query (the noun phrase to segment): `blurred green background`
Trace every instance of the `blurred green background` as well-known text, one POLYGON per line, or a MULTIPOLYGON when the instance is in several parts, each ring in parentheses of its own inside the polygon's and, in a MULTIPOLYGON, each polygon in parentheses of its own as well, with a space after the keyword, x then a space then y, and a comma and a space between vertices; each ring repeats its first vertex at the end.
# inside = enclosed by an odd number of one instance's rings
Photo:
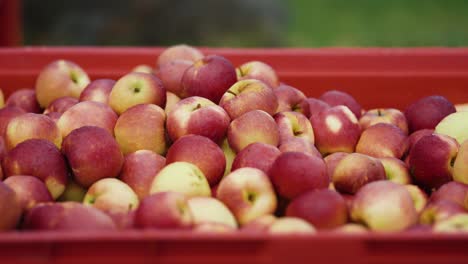
POLYGON ((161 46, 183 43, 205 46, 259 47, 272 47, 277 46, 296 47, 352 46, 468 46, 468 0, 428 0, 424 1, 412 0, 362 0, 346 1, 332 0, 200 0, 153 0, 75 1, 49 0, 46 6, 43 1, 25 0, 23 4, 24 30, 24 45, 124 45, 161 46))

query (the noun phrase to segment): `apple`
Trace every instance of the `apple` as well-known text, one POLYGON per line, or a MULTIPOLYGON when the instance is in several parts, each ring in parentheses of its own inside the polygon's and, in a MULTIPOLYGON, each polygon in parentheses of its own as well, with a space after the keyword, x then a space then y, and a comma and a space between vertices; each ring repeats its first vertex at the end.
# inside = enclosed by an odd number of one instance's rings
POLYGON ((302 103, 305 115, 310 118, 314 115, 315 115, 331 107, 329 104, 321 100, 316 98, 308 97, 302 101, 302 103))
POLYGON ((406 140, 407 137, 404 132, 393 124, 382 123, 378 123, 374 125, 369 127, 363 131, 359 140, 356 146, 356 152, 364 154, 378 158, 391 157, 400 159, 406 152, 407 149, 406 140))
POLYGON ((390 232, 395 231, 402 231, 409 228, 418 222, 418 214, 415 208, 413 200, 408 190, 402 185, 385 180, 372 182, 365 185, 357 192, 353 201, 350 214, 352 220, 360 223, 364 223, 368 228, 374 231, 390 232))
POLYGON ((428 189, 437 188, 446 183, 452 180, 452 174, 453 166, 459 147, 455 139, 451 138, 448 136, 436 134, 432 134, 423 137, 418 141, 416 143, 409 154, 409 165, 410 171, 416 183, 421 186, 428 189))
POLYGON ((229 144, 233 150, 237 153, 252 143, 258 142, 268 144, 276 147, 279 143, 279 130, 277 125, 273 118, 266 112, 259 110, 253 110, 242 115, 231 122, 228 128, 227 136, 228 138, 229 144))
POLYGON ((280 217, 273 222, 268 229, 268 233, 275 234, 291 234, 298 235, 305 234, 303 235, 310 234, 316 234, 316 228, 306 221, 300 218, 294 217, 280 217))
POLYGON ((80 102, 87 101, 93 101, 100 102, 105 104, 109 104, 109 98, 111 91, 117 81, 110 79, 97 79, 89 83, 82 92, 79 99, 80 102))
POLYGON ((209 138, 215 142, 219 143, 225 136, 230 122, 230 118, 223 108, 215 104, 211 101, 202 97, 195 96, 183 99, 174 106, 173 110, 168 113, 166 123, 167 131, 172 141, 175 141, 184 135, 193 134, 204 136, 209 138))
POLYGON ((439 122, 435 128, 435 133, 447 135, 457 140, 458 143, 461 144, 468 139, 468 110, 463 112, 459 112, 453 113, 448 115, 439 122))
POLYGON ((181 84, 182 78, 184 73, 189 67, 193 65, 193 61, 176 59, 177 60, 172 60, 162 65, 157 69, 155 73, 157 77, 161 80, 164 86, 168 92, 171 92, 179 97, 183 97, 184 96, 183 92, 183 88, 181 84))
POLYGON ((0 135, 3 139, 5 136, 6 130, 8 125, 11 120, 12 119, 16 117, 26 113, 24 110, 18 107, 14 106, 6 106, 0 109, 0 135))
POLYGON ((79 101, 78 99, 70 96, 65 96, 56 99, 52 101, 44 111, 44 115, 53 112, 57 112, 61 114, 62 114, 67 110, 78 103, 79 101))
POLYGON ((65 189, 63 193, 59 196, 57 200, 63 202, 67 201, 82 202, 87 191, 87 188, 85 188, 80 185, 73 179, 72 175, 69 175, 65 189))
POLYGON ((224 176, 230 173, 232 168, 233 162, 236 156, 236 154, 234 150, 229 146, 229 143, 227 138, 228 137, 224 138, 221 144, 221 148, 223 151, 225 157, 226 163, 225 171, 224 172, 223 176, 224 176))
POLYGON ((190 197, 199 196, 211 196, 211 192, 209 184, 203 172, 194 164, 187 162, 180 161, 169 164, 159 171, 151 183, 150 194, 168 191, 174 191, 183 193, 190 197))
POLYGON ((256 168, 261 170, 265 173, 268 174, 273 163, 276 159, 281 153, 276 147, 263 143, 252 143, 243 149, 236 155, 231 168, 232 171, 236 170, 240 168, 247 167, 256 168))
POLYGON ((208 138, 197 135, 188 135, 180 138, 170 147, 166 156, 166 163, 169 164, 174 162, 183 161, 191 163, 197 166, 203 173, 211 186, 216 185, 222 178, 225 170, 226 162, 225 156, 222 150, 218 145, 208 138))
POLYGON ((327 169, 328 173, 327 173, 330 179, 331 180, 336 168, 336 167, 341 160, 348 155, 349 155, 349 153, 343 152, 336 152, 324 157, 324 161, 326 164, 327 169))
POLYGON ((357 119, 361 118, 362 109, 361 105, 349 94, 345 92, 336 90, 329 90, 322 94, 319 98, 319 99, 323 101, 332 107, 341 105, 346 106, 350 109, 357 119))
POLYGON ((47 116, 51 119, 56 123, 57 123, 60 118, 62 114, 58 112, 50 112, 46 114, 43 114, 47 116))
POLYGON ((14 91, 8 98, 5 103, 5 106, 13 106, 18 107, 22 109, 26 112, 35 113, 39 113, 41 112, 41 108, 38 103, 36 98, 36 94, 35 90, 31 89, 21 89, 14 91))
POLYGON ((435 202, 441 200, 446 200, 459 204, 460 206, 464 206, 465 200, 466 199, 468 199, 468 184, 464 184, 459 182, 454 181, 450 181, 450 182, 444 184, 434 192, 431 194, 430 199, 431 202, 435 202))
POLYGON ((406 164, 406 163, 399 159, 390 157, 386 157, 388 158, 379 158, 380 161, 384 168, 387 180, 397 183, 405 185, 406 184, 411 184, 412 180, 411 181, 411 176, 407 165, 406 164))
POLYGON ((420 223, 425 224, 433 224, 442 221, 455 215, 462 213, 467 213, 463 206, 448 200, 439 200, 437 201, 431 201, 424 209, 421 213, 420 218, 420 223))
POLYGON ((56 146, 48 140, 42 139, 30 139, 18 144, 14 149, 10 150, 3 160, 2 167, 6 177, 17 175, 27 175, 36 177, 43 181, 53 198, 57 199, 64 191, 67 180, 68 173, 67 166, 65 159, 56 146))
POLYGON ((422 129, 434 129, 439 122, 447 116, 451 114, 456 112, 454 105, 448 100, 444 97, 439 95, 433 95, 431 96, 424 97, 414 102, 407 107, 404 112, 406 118, 408 122, 409 131, 412 132, 422 129))
POLYGON ((0 212, 1 216, 0 221, 0 231, 5 231, 10 230, 15 228, 19 222, 22 214, 22 205, 20 200, 17 196, 14 190, 5 183, 0 181, 0 212))
POLYGON ((267 233, 270 227, 277 219, 277 217, 273 215, 269 214, 267 214, 259 217, 253 220, 242 226, 241 230, 240 231, 248 233, 267 233))
POLYGON ((468 184, 468 140, 467 138, 460 146, 455 160, 453 166, 453 180, 459 182, 466 184, 468 184))
POLYGON ((426 193, 420 188, 416 185, 409 184, 405 184, 404 186, 409 192, 413 200, 415 208, 417 212, 417 213, 421 213, 428 203, 428 197, 426 193))
POLYGON ((275 192, 268 175, 259 169, 246 167, 235 170, 222 179, 217 189, 216 197, 221 201, 229 208, 236 218, 239 224, 243 225, 263 215, 271 214, 276 210, 277 204, 277 200, 275 192))
POLYGON ((454 105, 457 111, 457 112, 468 111, 468 103, 462 103, 460 104, 456 104, 454 105))
POLYGON ((233 234, 236 230, 237 232, 237 228, 234 228, 226 224, 217 222, 201 222, 203 223, 196 224, 191 231, 195 233, 200 233, 217 234, 221 233, 226 234, 233 234))
POLYGON ((109 95, 108 102, 110 107, 119 115, 126 111, 129 108, 138 104, 154 104, 164 109, 166 104, 166 90, 161 81, 157 77, 152 74, 137 72, 132 72, 125 75, 118 80, 113 87, 109 95))
POLYGON ((229 209, 222 202, 215 198, 211 197, 193 197, 188 200, 188 207, 193 217, 193 221, 196 226, 206 223, 216 223, 223 224, 231 228, 237 229, 237 224, 236 219, 229 209))
POLYGON ((23 175, 15 175, 7 178, 4 183, 12 189, 15 193, 20 205, 22 212, 26 212, 37 204, 45 202, 52 202, 53 199, 45 184, 39 179, 33 176, 23 175))
POLYGON ((280 136, 280 145, 287 141, 294 138, 300 138, 305 140, 313 144, 315 140, 314 139, 314 131, 310 122, 307 117, 300 113, 299 112, 288 112, 283 112, 277 113, 274 117, 276 123, 277 123, 280 136))
POLYGON ((214 55, 209 55, 198 60, 185 71, 181 80, 182 90, 179 96, 183 98, 193 96, 198 96, 206 98, 217 104, 223 95, 237 80, 235 69, 231 62, 222 56, 214 55))
POLYGON ((332 177, 332 181, 336 189, 341 193, 356 194, 358 190, 367 184, 374 181, 384 180, 386 176, 384 168, 382 164, 378 159, 359 153, 351 153, 339 161, 335 168, 334 173, 332 177))
POLYGON ((281 196, 288 199, 293 199, 301 194, 311 190, 328 188, 330 180, 329 179, 325 162, 320 158, 300 152, 285 152, 280 154, 274 162, 270 170, 269 174, 277 192, 281 196))
POLYGON ((5 105, 5 99, 4 94, 1 88, 0 90, 0 108, 3 108, 5 105))
POLYGON ((266 84, 273 89, 279 86, 279 79, 274 69, 269 65, 263 62, 259 61, 250 61, 241 65, 236 69, 237 79, 239 80, 254 79, 259 80, 266 84))
POLYGON ((314 131, 315 141, 315 145, 322 155, 330 154, 336 152, 353 152, 361 134, 361 129, 357 119, 347 106, 336 106, 324 110, 316 114, 311 116, 310 120, 314 131))
POLYGON ((166 92, 166 104, 165 109, 166 115, 171 111, 172 111, 177 103, 182 99, 178 97, 178 96, 171 92, 166 92))
POLYGON ((408 136, 407 139, 407 143, 404 143, 408 145, 407 154, 409 154, 409 153, 416 142, 423 137, 427 135, 430 135, 434 133, 434 129, 420 129, 422 130, 415 131, 408 136))
POLYGON ((406 136, 408 133, 408 123, 404 114, 404 113, 397 109, 391 108, 385 108, 383 109, 379 108, 377 109, 372 109, 367 111, 363 114, 359 120, 362 129, 364 130, 373 125, 380 123, 385 123, 394 125, 402 130, 406 136))
POLYGON ((124 155, 140 150, 145 149, 153 151, 161 155, 166 152, 167 148, 165 129, 166 114, 162 108, 153 104, 139 104, 129 108, 119 116, 115 124, 114 130, 115 138, 120 147, 120 148, 124 155))
POLYGON ((464 232, 464 233, 468 232, 468 213, 461 213, 452 216, 446 219, 436 223, 433 228, 434 232, 439 233, 460 233, 464 232))
POLYGON ((282 142, 281 143, 278 148, 279 149, 281 153, 288 152, 302 152, 320 158, 322 158, 322 156, 315 146, 311 141, 304 138, 299 137, 295 137, 293 138, 287 139, 286 141, 282 142))
POLYGON ((342 196, 335 191, 324 189, 314 190, 302 194, 291 201, 286 210, 286 216, 302 218, 318 229, 332 229, 347 223, 348 217, 348 211, 346 203, 342 196))
POLYGON ((292 111, 299 112, 303 114, 308 117, 310 116, 309 107, 302 102, 306 99, 306 97, 303 92, 296 88, 285 84, 280 84, 277 88, 273 89, 278 101, 278 105, 277 112, 281 112, 292 111))
POLYGON ((65 60, 56 60, 44 67, 39 74, 36 80, 35 87, 37 101, 42 108, 47 108, 51 102, 60 97, 69 96, 76 98, 78 98, 85 87, 89 84, 90 80, 85 71, 78 65, 73 62, 65 60))
POLYGON ((139 72, 144 73, 153 74, 153 70, 152 67, 146 64, 140 64, 136 66, 130 71, 133 72, 139 72))
POLYGON ((334 232, 342 234, 350 235, 357 234, 361 234, 369 232, 369 230, 364 226, 360 224, 352 223, 347 223, 347 224, 340 226, 332 230, 334 232))
POLYGON ((141 201, 144 198, 149 195, 150 187, 153 180, 156 175, 166 164, 166 159, 162 156, 152 151, 148 150, 139 150, 132 153, 127 154, 124 158, 124 162, 119 177, 122 181, 130 186, 136 194, 141 201))
POLYGON ((124 158, 118 144, 111 134, 102 128, 94 126, 85 126, 74 130, 63 140, 62 151, 66 157, 73 173, 74 178, 82 187, 89 187, 95 182, 103 178, 114 178, 118 176, 123 164, 124 158))
POLYGON ((202 52, 196 48, 185 44, 176 45, 166 48, 158 57, 156 63, 156 69, 160 68, 161 66, 174 60, 186 60, 194 62, 204 57, 203 56, 202 52))
POLYGON ((278 102, 275 94, 271 88, 267 84, 255 79, 244 79, 246 80, 241 80, 233 84, 222 96, 219 102, 219 104, 229 115, 231 119, 235 119, 248 112, 254 110, 262 110, 273 116, 276 112, 278 107, 278 102))
POLYGON ((110 135, 114 135, 114 128, 118 117, 114 111, 107 105, 102 103, 91 101, 83 101, 85 102, 80 102, 67 110, 62 114, 57 122, 57 125, 60 131, 63 138, 64 138, 73 131, 79 128, 86 126, 94 126, 102 128, 106 130, 110 135))

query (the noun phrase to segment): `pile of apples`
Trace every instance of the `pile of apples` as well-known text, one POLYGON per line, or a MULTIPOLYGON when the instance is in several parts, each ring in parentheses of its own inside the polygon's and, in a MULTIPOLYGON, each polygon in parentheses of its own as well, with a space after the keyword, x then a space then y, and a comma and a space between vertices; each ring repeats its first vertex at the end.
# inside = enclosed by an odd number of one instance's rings
POLYGON ((140 65, 117 80, 105 79, 90 80, 85 70, 71 61, 57 60, 44 67, 37 77, 34 89, 17 90, 5 100, 1 96, 0 123, 0 230, 120 230, 131 229, 186 230, 190 232, 242 232, 307 234, 319 232, 361 233, 374 231, 441 232, 468 231, 468 112, 439 95, 424 97, 414 102, 403 111, 395 109, 363 109, 351 95, 341 91, 328 91, 317 98, 308 98, 299 89, 280 82, 274 69, 264 62, 252 61, 236 67, 223 56, 202 54, 198 49, 185 45, 176 45, 166 49, 158 56, 155 67, 140 65))

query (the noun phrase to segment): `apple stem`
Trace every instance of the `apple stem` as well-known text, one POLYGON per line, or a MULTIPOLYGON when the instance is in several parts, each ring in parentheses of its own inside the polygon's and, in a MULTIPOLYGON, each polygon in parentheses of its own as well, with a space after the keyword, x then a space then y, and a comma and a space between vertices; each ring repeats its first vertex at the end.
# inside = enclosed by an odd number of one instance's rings
POLYGON ((378 116, 382 116, 381 109, 379 109, 377 110, 378 116))
POLYGON ((229 90, 226 92, 235 96, 238 95, 236 93, 230 90, 229 90))

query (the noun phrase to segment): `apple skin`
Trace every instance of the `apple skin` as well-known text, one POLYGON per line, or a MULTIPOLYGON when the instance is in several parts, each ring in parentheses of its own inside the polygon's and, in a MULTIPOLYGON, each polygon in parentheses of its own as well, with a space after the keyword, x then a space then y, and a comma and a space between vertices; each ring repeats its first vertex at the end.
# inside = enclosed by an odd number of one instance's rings
POLYGON ((102 103, 91 101, 83 101, 85 102, 80 102, 67 110, 62 114, 57 122, 57 125, 60 131, 63 138, 64 138, 70 133, 74 130, 86 126, 94 126, 102 128, 106 130, 110 135, 114 135, 114 128, 118 118, 117 114, 112 110, 109 106, 102 103))
POLYGON ((435 129, 436 133, 447 135, 451 137, 456 139, 459 144, 461 144, 468 139, 468 110, 463 112, 459 112, 453 113, 447 116, 438 123, 435 129))
POLYGON ((421 138, 413 147, 409 155, 409 168, 415 182, 419 185, 427 189, 437 188, 446 183, 452 180, 452 166, 458 151, 459 147, 458 143, 454 139, 444 135, 432 134, 421 138))
POLYGON ((166 90, 160 79, 158 79, 155 75, 146 73, 136 72, 132 72, 125 75, 118 80, 113 87, 109 95, 108 101, 109 105, 117 114, 121 114, 131 107, 140 104, 154 104, 164 109, 166 104, 166 90))
POLYGON ((167 149, 165 124, 166 118, 165 111, 159 106, 152 104, 139 104, 129 108, 118 117, 114 127, 114 132, 115 138, 121 149, 124 155, 140 150, 145 149, 153 151, 161 155, 166 153, 167 149))
POLYGON ((116 140, 103 128, 92 126, 85 126, 74 130, 63 140, 62 151, 66 157, 73 173, 75 180, 84 187, 89 187, 95 182, 103 178, 114 178, 118 176, 122 167, 124 159, 123 155, 116 140), (102 162, 104 160, 107 162, 102 162))
POLYGON ((18 107, 14 106, 6 106, 0 109, 0 135, 3 139, 5 136, 6 131, 9 123, 12 119, 16 117, 26 113, 24 110, 18 107))
POLYGON ((331 106, 327 103, 321 100, 316 98, 309 97, 305 99, 304 99, 301 104, 305 114, 308 118, 311 118, 312 116, 317 114, 327 109, 331 108, 331 106))
POLYGON ((281 196, 288 199, 293 199, 301 194, 311 190, 328 188, 330 180, 329 179, 325 162, 320 158, 299 152, 284 152, 275 160, 270 170, 269 174, 277 192, 281 196))
POLYGON ((276 112, 278 107, 278 101, 274 92, 268 85, 259 80, 251 79, 239 80, 234 84, 224 93, 219 102, 219 104, 229 115, 231 119, 235 119, 244 114, 250 111, 257 110, 262 110, 273 116, 276 112))
POLYGON ((253 220, 242 226, 243 227, 239 230, 242 232, 249 233, 267 233, 270 227, 277 219, 277 217, 273 215, 269 214, 267 214, 259 217, 253 220))
POLYGON ((467 139, 460 145, 458 153, 453 166, 453 180, 459 182, 466 184, 468 184, 468 139, 467 139))
POLYGON ((278 148, 279 149, 281 153, 288 152, 302 152, 320 158, 322 158, 322 156, 313 143, 306 139, 298 137, 294 137, 296 138, 291 138, 281 143, 278 148))
POLYGON ((397 109, 392 108, 388 108, 382 109, 378 109, 372 109, 367 111, 363 114, 359 120, 360 126, 364 130, 373 125, 380 123, 386 123, 394 125, 399 128, 408 136, 408 123, 404 114, 404 113, 397 109))
POLYGON ((309 108, 303 102, 306 98, 303 92, 296 88, 285 84, 280 84, 277 88, 273 89, 278 101, 278 105, 277 112, 295 111, 303 114, 308 117, 310 116, 309 108))
POLYGON ((159 171, 151 183, 150 194, 168 191, 174 191, 183 193, 190 197, 199 196, 204 196, 211 197, 211 190, 208 182, 202 171, 194 164, 187 162, 179 161, 167 165, 159 171))
POLYGON ((56 123, 50 118, 46 116, 41 114, 29 113, 25 113, 14 118, 10 120, 6 129, 5 137, 5 141, 7 149, 10 150, 20 143, 26 140, 31 139, 45 139, 51 142, 57 146, 57 148, 60 148, 62 141, 62 137, 60 133, 59 129, 56 123))
POLYGON ((5 106, 13 106, 18 107, 22 109, 26 112, 35 113, 41 113, 41 108, 38 103, 36 98, 36 94, 35 90, 31 89, 20 89, 15 91, 8 97, 8 98, 5 103, 5 106))
POLYGON ((132 68, 131 72, 139 72, 144 73, 153 74, 153 68, 150 66, 146 64, 140 64, 138 65, 133 68, 132 68))
POLYGON ((83 205, 77 202, 58 202, 56 203, 45 203, 39 204, 29 210, 25 217, 22 228, 28 230, 40 230, 81 231, 90 230, 95 231, 114 230, 116 229, 116 225, 110 216, 96 208, 89 206, 83 205))
POLYGON ((405 184, 404 186, 409 192, 413 200, 415 208, 418 214, 420 214, 426 206, 427 205, 429 200, 427 194, 420 188, 416 185, 409 184, 405 184))
POLYGON ((183 88, 181 84, 182 79, 183 75, 187 69, 193 65, 193 61, 176 59, 168 62, 162 65, 156 70, 155 74, 162 82, 167 91, 171 92, 179 97, 183 97, 183 88))
POLYGON ((323 158, 326 164, 327 169, 328 173, 327 173, 331 181, 333 175, 336 168, 336 167, 341 160, 348 155, 349 155, 349 153, 343 152, 335 152, 323 158))
POLYGON ((468 232, 468 213, 461 213, 452 216, 444 220, 437 222, 433 227, 433 231, 436 233, 447 233, 462 234, 468 232))
POLYGON ((280 234, 299 235, 316 234, 316 228, 306 221, 300 218, 294 217, 280 217, 273 222, 268 229, 268 233, 277 235, 280 234))
POLYGON ((261 170, 265 173, 268 174, 273 163, 276 159, 281 153, 276 147, 267 144, 261 143, 252 143, 239 152, 235 157, 234 161, 233 161, 231 170, 234 171, 240 168, 247 167, 256 168, 261 170))
POLYGON ((17 175, 28 175, 36 177, 43 181, 54 199, 58 198, 64 191, 68 175, 67 165, 65 159, 55 145, 44 139, 30 139, 18 144, 14 149, 10 150, 3 160, 2 167, 6 177, 17 175))
POLYGON ((69 96, 76 98, 78 98, 85 87, 89 84, 90 80, 85 71, 78 65, 73 62, 65 60, 56 60, 44 67, 39 74, 36 80, 35 87, 37 101, 42 108, 47 108, 51 102, 60 97, 69 96))
POLYGON ((310 122, 308 118, 304 115, 298 112, 293 112, 283 112, 277 113, 274 117, 276 123, 277 123, 280 136, 280 145, 292 138, 301 138, 313 144, 315 142, 314 135, 314 131, 310 122))
POLYGON ((335 187, 340 193, 356 194, 360 188, 371 182, 386 179, 385 169, 379 160, 363 154, 355 153, 351 153, 345 157, 336 165, 332 180, 335 187))
POLYGON ((193 217, 193 221, 196 226, 206 223, 216 223, 223 224, 233 229, 237 229, 237 224, 236 219, 228 207, 219 200, 215 198, 211 197, 193 197, 188 200, 188 207, 193 217))
POLYGON ((229 143, 227 137, 225 137, 222 142, 221 144, 221 148, 224 154, 226 162, 226 165, 224 173, 223 177, 224 176, 225 176, 231 172, 234 159, 236 158, 236 154, 234 150, 229 146, 229 143))
POLYGON ((129 154, 124 157, 124 162, 119 177, 122 181, 129 185, 137 195, 140 200, 144 198, 149 195, 150 186, 155 176, 166 164, 166 158, 156 153, 149 150, 139 150, 129 154))
POLYGON ((22 212, 26 212, 37 204, 45 202, 53 202, 53 198, 45 185, 41 180, 33 176, 23 175, 15 175, 8 178, 3 182, 7 185, 15 192, 21 208, 22 208, 22 212))
POLYGON ((62 202, 71 201, 78 202, 82 203, 82 202, 87 191, 87 188, 85 188, 80 185, 73 179, 72 175, 69 175, 65 189, 63 193, 59 196, 57 200, 62 202))
POLYGON ((456 112, 454 105, 448 100, 444 97, 439 95, 433 95, 431 96, 424 97, 414 102, 407 107, 404 112, 406 119, 407 119, 409 131, 412 132, 422 129, 434 129, 439 122, 447 116, 452 113, 456 112))
POLYGON ((405 185, 406 184, 411 184, 412 180, 411 181, 411 176, 407 165, 406 164, 406 163, 399 159, 395 158, 388 157, 386 158, 379 158, 379 159, 382 164, 384 168, 387 180, 397 183, 405 185))
POLYGON ((332 107, 342 105, 346 106, 350 109, 357 119, 361 118, 362 109, 361 105, 349 94, 342 91, 334 90, 329 90, 322 94, 319 98, 321 100, 325 102, 332 107))
POLYGON ((166 115, 171 111, 172 111, 177 103, 182 99, 178 97, 178 96, 171 92, 166 92, 166 99, 167 97, 165 109, 166 115))
POLYGON ((440 200, 447 200, 455 203, 461 206, 465 206, 465 198, 468 202, 468 185, 459 182, 453 181, 444 184, 431 194, 430 198, 430 202, 436 202, 440 200))
POLYGON ((207 179, 210 186, 216 185, 222 178, 225 170, 226 160, 223 151, 218 145, 208 138, 197 135, 188 135, 180 138, 170 147, 166 156, 166 163, 168 164, 179 161, 183 161, 191 163, 197 166, 203 173, 207 179))
POLYGON ((0 181, 0 213, 2 217, 0 219, 0 232, 10 230, 15 228, 19 222, 22 214, 22 206, 21 202, 18 198, 14 190, 5 183, 0 181))
POLYGON ((158 57, 156 63, 156 69, 160 68, 161 66, 174 60, 186 60, 194 62, 202 58, 203 58, 203 53, 196 48, 185 44, 181 44, 177 45, 171 46, 162 51, 158 57))
POLYGON ((422 211, 420 215, 420 224, 434 224, 441 221, 445 220, 457 214, 466 213, 466 211, 464 207, 458 204, 448 200, 440 200, 436 201, 431 201, 422 211))
POLYGON ((44 111, 44 115, 53 112, 57 112, 61 114, 62 114, 67 110, 78 103, 80 101, 76 98, 68 96, 64 96, 56 99, 52 101, 44 111))
POLYGON ((82 92, 79 99, 80 102, 87 101, 93 101, 100 102, 105 104, 109 104, 109 98, 111 91, 117 81, 110 79, 97 79, 89 83, 82 92))
POLYGON ((407 155, 409 153, 416 142, 423 137, 427 135, 430 135, 434 133, 434 130, 432 129, 420 129, 422 130, 415 131, 408 136, 407 139, 407 143, 406 143, 408 147, 407 151, 407 155))
POLYGON ((345 106, 335 106, 311 116, 310 120, 314 131, 315 141, 315 145, 322 155, 330 154, 336 152, 346 152, 350 153, 353 152, 361 134, 361 128, 354 114, 345 106))
POLYGON ((168 113, 166 124, 168 134, 172 141, 175 141, 184 135, 193 134, 204 136, 218 143, 225 137, 230 121, 229 115, 225 111, 223 108, 215 104, 211 101, 202 97, 195 96, 183 99, 177 103, 172 111, 168 113))
POLYGON ((277 198, 272 184, 267 174, 260 170, 255 168, 250 168, 246 167, 235 170, 222 179, 217 189, 216 197, 226 205, 234 215, 241 226, 263 215, 271 214, 276 210, 277 204, 277 198))
POLYGON ((418 214, 415 208, 411 195, 403 185, 384 180, 385 181, 377 181, 369 183, 362 187, 356 194, 353 201, 350 214, 353 221, 362 222, 372 230, 386 232, 401 231, 409 228, 417 223, 418 219, 418 214))
POLYGON ((279 143, 280 138, 278 126, 272 117, 266 112, 259 110, 254 110, 244 114, 241 116, 233 120, 229 125, 227 135, 229 144, 233 150, 237 153, 249 145, 256 142, 268 144, 276 147, 279 143))
POLYGON ((348 210, 345 201, 340 194, 335 191, 324 189, 319 190, 315 190, 304 193, 291 201, 286 210, 286 216, 302 218, 318 229, 332 229, 347 223, 348 217, 348 210))
POLYGON ((406 139, 407 137, 401 129, 392 124, 383 123, 379 123, 369 127, 363 131, 359 140, 356 146, 356 152, 364 154, 378 158, 391 157, 400 159, 404 154, 407 150, 406 139))
POLYGON ((259 80, 268 85, 272 89, 277 88, 279 84, 279 79, 274 69, 269 65, 263 62, 259 61, 249 61, 239 66, 236 70, 237 79, 239 80, 254 79, 259 80))
POLYGON ((206 98, 217 104, 223 95, 237 80, 235 69, 231 62, 222 56, 214 55, 209 55, 197 61, 184 72, 181 82, 182 87, 182 91, 180 95, 183 98, 193 96, 198 96, 206 98))
POLYGON ((368 233, 369 231, 366 227, 360 224, 352 223, 347 223, 347 224, 340 226, 332 230, 332 232, 337 233, 348 235, 350 235, 368 233))

